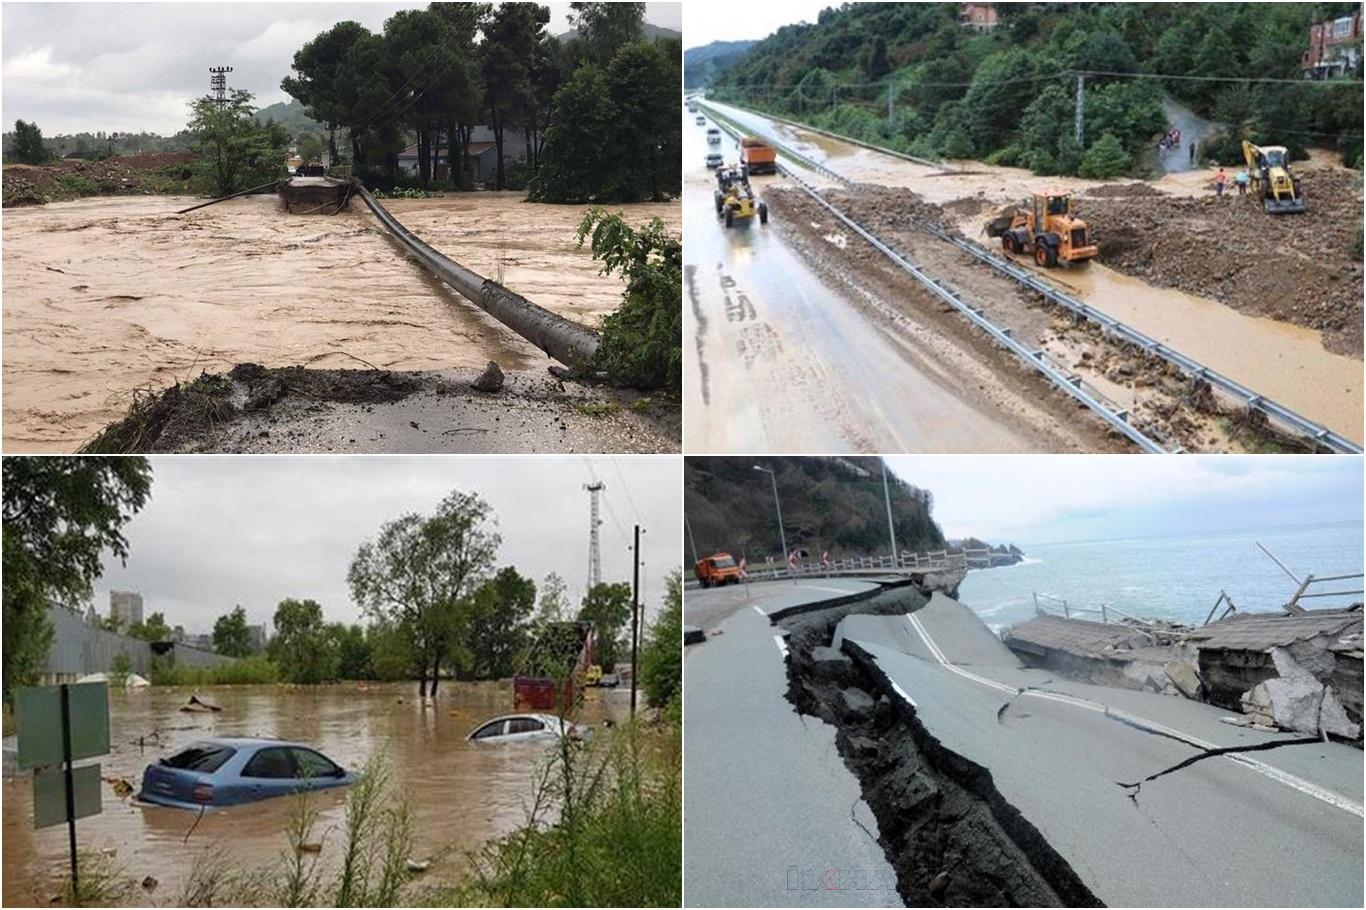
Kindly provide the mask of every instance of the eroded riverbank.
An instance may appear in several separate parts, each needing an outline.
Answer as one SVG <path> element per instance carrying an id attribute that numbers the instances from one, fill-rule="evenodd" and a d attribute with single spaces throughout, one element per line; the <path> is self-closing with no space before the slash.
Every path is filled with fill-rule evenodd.
<path id="1" fill-rule="evenodd" d="M 477 368 L 494 359 L 507 371 L 538 369 L 548 362 L 540 351 L 401 257 L 373 217 L 358 204 L 336 216 L 287 216 L 273 195 L 233 200 L 182 216 L 173 213 L 194 201 L 183 197 L 98 198 L 4 212 L 4 444 L 8 452 L 70 452 L 125 413 L 137 389 L 160 389 L 247 361 L 274 367 L 374 368 L 409 371 Z M 585 208 L 524 203 L 517 193 L 478 193 L 388 203 L 395 215 L 444 253 L 515 290 L 542 307 L 593 328 L 620 303 L 623 282 L 603 275 L 587 249 L 579 249 L 574 235 Z M 678 230 L 682 214 L 674 203 L 616 206 L 632 224 L 656 217 Z"/>
<path id="2" fill-rule="evenodd" d="M 180 687 L 111 693 L 112 754 L 101 759 L 103 777 L 124 777 L 138 786 L 144 766 L 201 736 L 271 736 L 311 743 L 349 769 L 358 769 L 377 751 L 386 753 L 394 782 L 413 810 L 414 858 L 433 861 L 418 883 L 436 885 L 457 882 L 468 870 L 467 853 L 525 823 L 535 777 L 545 753 L 545 743 L 511 743 L 490 747 L 473 745 L 464 738 L 480 721 L 511 709 L 510 683 L 444 684 L 435 709 L 422 710 L 412 684 L 345 684 L 321 687 L 245 686 L 208 689 L 225 709 L 219 714 L 190 714 L 177 711 L 191 690 Z M 196 865 L 224 857 L 245 869 L 275 864 L 288 850 L 286 834 L 290 799 L 278 799 L 206 813 L 195 828 L 194 812 L 133 805 L 102 784 L 103 813 L 78 822 L 81 849 L 114 850 L 113 863 L 137 882 L 150 875 L 158 881 L 153 891 L 136 888 L 125 903 L 141 906 L 174 906 Z M 3 903 L 7 906 L 44 906 L 59 892 L 67 861 L 65 827 L 32 830 L 32 781 L 26 776 L 4 779 Z M 322 835 L 321 865 L 336 864 L 343 843 L 345 791 L 327 791 L 314 798 L 320 815 L 314 832 Z M 627 714 L 626 690 L 591 690 L 579 720 L 596 725 L 607 719 L 620 720 Z"/>

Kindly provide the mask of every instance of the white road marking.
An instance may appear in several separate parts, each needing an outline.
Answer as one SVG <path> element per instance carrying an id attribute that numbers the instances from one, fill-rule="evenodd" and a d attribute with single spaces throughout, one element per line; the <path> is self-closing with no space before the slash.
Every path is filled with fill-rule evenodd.
<path id="1" fill-rule="evenodd" d="M 786 661 L 789 653 L 787 645 L 783 635 L 779 634 L 773 636 L 775 643 Z"/>
<path id="2" fill-rule="evenodd" d="M 821 591 L 844 594 L 851 594 L 858 593 L 858 589 L 840 589 L 811 585 L 805 585 L 799 584 L 795 586 L 804 589 Z"/>
<path id="3" fill-rule="evenodd" d="M 1014 687 L 971 673 L 951 664 L 914 614 L 907 614 L 907 620 L 940 665 L 960 676 L 999 691 L 1053 701 L 1092 711 L 1107 714 L 1146 729 L 1178 739 L 1194 747 L 1207 750 L 1219 747 L 1178 730 L 1140 716 L 1121 711 L 1097 702 L 1066 694 L 1029 689 L 1022 692 Z M 1291 788 L 1359 817 L 1366 817 L 1362 805 L 1301 778 L 1245 755 L 1230 753 L 1223 757 Z"/>
<path id="4" fill-rule="evenodd" d="M 752 609 L 760 615 L 767 619 L 769 615 L 762 609 L 757 605 L 752 605 Z"/>

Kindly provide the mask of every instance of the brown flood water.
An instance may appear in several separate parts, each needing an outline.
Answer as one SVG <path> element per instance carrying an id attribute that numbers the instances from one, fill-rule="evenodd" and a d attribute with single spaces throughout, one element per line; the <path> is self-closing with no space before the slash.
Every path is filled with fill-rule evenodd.
<path id="1" fill-rule="evenodd" d="M 69 452 L 125 412 L 135 388 L 159 388 L 248 360 L 266 365 L 419 370 L 481 366 L 490 358 L 511 370 L 542 366 L 546 356 L 473 305 L 441 286 L 401 255 L 362 203 L 336 216 L 286 215 L 275 197 L 255 196 L 226 202 L 182 216 L 173 213 L 194 201 L 183 197 L 98 198 L 4 211 L 4 444 L 6 452 Z M 593 328 L 621 303 L 621 279 L 601 276 L 587 249 L 578 249 L 574 235 L 585 208 L 525 203 L 519 193 L 479 193 L 386 203 L 399 219 L 442 252 L 547 308 Z M 677 231 L 682 215 L 676 203 L 617 206 L 633 225 L 658 216 Z"/>
<path id="2" fill-rule="evenodd" d="M 474 746 L 464 738 L 482 719 L 511 711 L 511 683 L 444 684 L 435 709 L 422 710 L 416 700 L 416 684 L 350 684 L 297 690 L 267 685 L 206 688 L 225 708 L 219 715 L 179 712 L 191 689 L 159 687 L 111 695 L 112 753 L 100 759 L 103 777 L 120 776 L 140 787 L 143 767 L 203 736 L 268 736 L 310 743 L 349 769 L 358 769 L 376 752 L 387 751 L 392 776 L 413 812 L 414 857 L 433 860 L 430 869 L 416 880 L 419 886 L 455 882 L 469 870 L 467 853 L 525 823 L 537 771 L 551 750 L 544 741 Z M 152 893 L 135 886 L 126 904 L 173 906 L 195 864 L 227 855 L 238 870 L 254 870 L 274 865 L 289 853 L 285 831 L 292 799 L 282 798 L 205 813 L 187 840 L 196 812 L 138 805 L 115 795 L 109 782 L 104 784 L 102 814 L 77 821 L 80 848 L 94 850 L 116 849 L 116 865 L 137 883 L 150 874 L 160 882 Z M 42 906 L 59 892 L 68 869 L 66 826 L 32 830 L 32 779 L 24 776 L 3 779 L 3 905 Z M 313 839 L 322 838 L 319 867 L 335 868 L 343 844 L 346 790 L 341 788 L 312 796 L 319 813 Z M 595 725 L 627 716 L 628 691 L 591 689 L 578 720 Z M 138 748 L 138 737 L 161 733 L 161 744 Z M 245 895 L 250 902 L 273 904 L 269 895 Z"/>

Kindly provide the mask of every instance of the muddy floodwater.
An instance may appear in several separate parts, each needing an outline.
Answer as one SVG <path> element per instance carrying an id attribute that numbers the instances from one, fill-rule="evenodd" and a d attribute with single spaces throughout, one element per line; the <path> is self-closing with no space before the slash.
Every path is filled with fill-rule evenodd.
<path id="1" fill-rule="evenodd" d="M 135 389 L 158 388 L 247 361 L 265 365 L 420 370 L 481 366 L 492 358 L 508 371 L 546 365 L 545 355 L 405 259 L 361 202 L 337 216 L 287 215 L 273 195 L 227 201 L 183 216 L 173 213 L 196 200 L 179 197 L 98 198 L 4 211 L 4 443 L 6 452 L 70 452 L 125 412 Z M 623 282 L 606 276 L 574 237 L 585 208 L 525 203 L 518 193 L 478 193 L 384 203 L 400 220 L 443 253 L 558 313 L 593 328 L 620 303 Z M 611 206 L 635 225 L 657 216 L 678 231 L 682 217 L 677 204 Z"/>
<path id="2" fill-rule="evenodd" d="M 419 886 L 456 882 L 469 871 L 468 852 L 524 823 L 537 771 L 551 747 L 543 741 L 474 746 L 464 738 L 482 720 L 511 710 L 511 683 L 444 684 L 435 709 L 422 710 L 416 699 L 416 684 L 344 685 L 303 689 L 269 686 L 205 688 L 225 709 L 216 715 L 179 712 L 191 690 L 161 687 L 111 695 L 112 753 L 100 759 L 103 777 L 124 777 L 139 787 L 145 766 L 203 736 L 267 736 L 310 743 L 349 769 L 359 769 L 374 753 L 386 752 L 393 777 L 413 811 L 414 858 L 432 861 Z M 285 830 L 292 799 L 282 798 L 205 813 L 197 825 L 192 811 L 138 805 L 130 798 L 119 798 L 108 781 L 102 785 L 103 813 L 78 821 L 79 845 L 93 851 L 115 851 L 113 862 L 137 883 L 149 875 L 159 880 L 154 892 L 135 887 L 126 904 L 173 906 L 194 866 L 225 856 L 240 870 L 267 868 L 289 853 Z M 3 807 L 3 902 L 5 906 L 44 906 L 59 892 L 68 868 L 66 826 L 33 830 L 31 777 L 5 777 Z M 323 840 L 318 862 L 326 869 L 336 863 L 344 835 L 345 789 L 336 789 L 311 796 L 320 813 L 313 837 Z M 596 726 L 628 715 L 627 690 L 590 690 L 578 720 Z M 244 895 L 243 899 L 268 905 L 276 903 L 267 895 Z"/>

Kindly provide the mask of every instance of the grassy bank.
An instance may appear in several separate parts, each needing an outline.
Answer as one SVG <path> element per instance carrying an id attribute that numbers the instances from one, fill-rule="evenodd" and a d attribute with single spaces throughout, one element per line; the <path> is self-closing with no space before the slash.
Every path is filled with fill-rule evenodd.
<path id="1" fill-rule="evenodd" d="M 179 686 L 201 686 L 271 684 L 280 681 L 280 673 L 277 665 L 264 655 L 256 655 L 209 667 L 189 667 L 174 663 L 164 662 L 154 658 L 150 673 L 150 682 L 154 685 Z"/>

